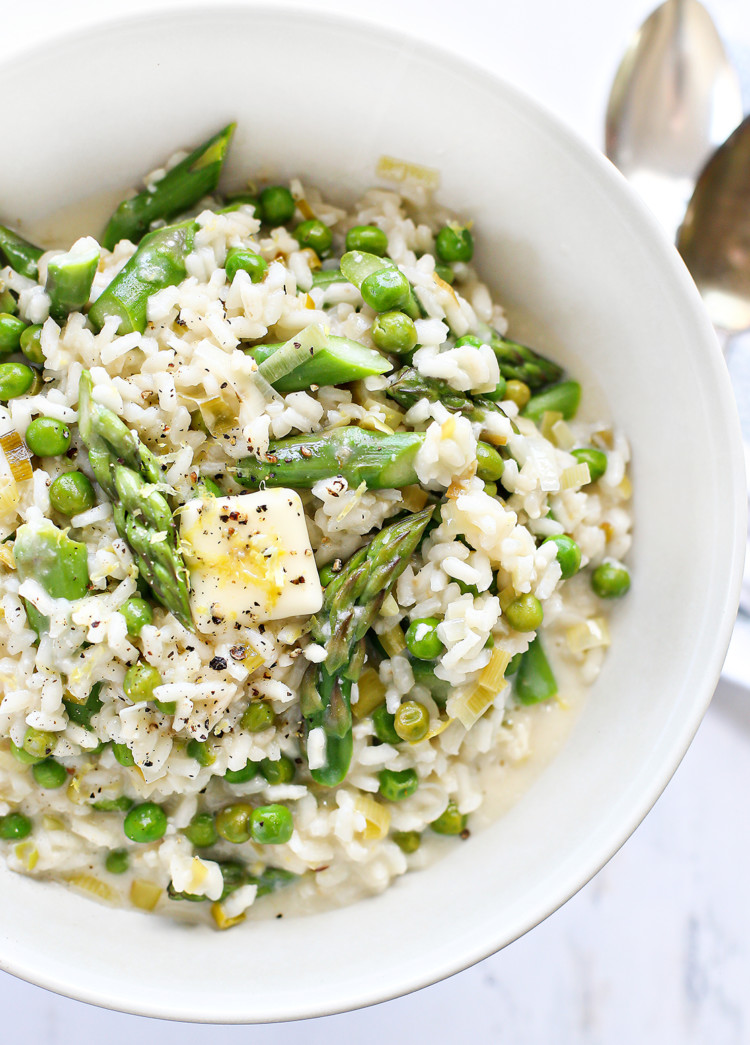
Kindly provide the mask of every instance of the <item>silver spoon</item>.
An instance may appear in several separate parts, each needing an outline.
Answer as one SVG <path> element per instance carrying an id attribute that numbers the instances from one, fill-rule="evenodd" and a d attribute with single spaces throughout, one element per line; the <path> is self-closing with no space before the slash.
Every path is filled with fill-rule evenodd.
<path id="1" fill-rule="evenodd" d="M 739 79 L 727 56 L 712 19 L 698 0 L 667 0 L 650 15 L 632 39 L 613 82 L 606 117 L 605 151 L 658 217 L 673 241 L 679 228 L 699 172 L 715 148 L 726 139 L 743 117 Z"/>

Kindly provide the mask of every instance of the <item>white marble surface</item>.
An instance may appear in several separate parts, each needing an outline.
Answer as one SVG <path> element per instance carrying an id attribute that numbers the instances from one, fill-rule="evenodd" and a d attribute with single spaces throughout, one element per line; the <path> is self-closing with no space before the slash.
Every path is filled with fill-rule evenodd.
<path id="1" fill-rule="evenodd" d="M 430 1041 L 439 1045 L 467 1040 L 535 1045 L 745 1045 L 750 1041 L 750 905 L 747 869 L 750 862 L 750 696 L 730 680 L 723 681 L 695 741 L 657 807 L 611 863 L 566 906 L 518 942 L 474 968 L 419 993 L 367 1010 L 304 1023 L 252 1028 L 215 1028 L 168 1024 L 108 1012 L 63 999 L 0 973 L 1 1045 L 69 1045 L 97 1040 L 112 1045 L 128 1045 L 140 1035 L 166 1045 L 235 1045 L 242 1042 L 300 1045 Z M 591 142 L 599 146 L 606 94 L 626 39 L 654 3 L 650 0 L 463 0 L 299 0 L 296 6 L 334 10 L 393 25 L 452 48 L 502 75 L 545 104 Z M 51 35 L 128 11 L 179 6 L 174 0 L 27 0 L 11 4 L 5 0 L 0 59 Z M 742 73 L 746 102 L 750 102 L 750 28 L 746 0 L 706 0 Z M 749 625 L 732 653 L 735 676 L 750 635 Z"/>

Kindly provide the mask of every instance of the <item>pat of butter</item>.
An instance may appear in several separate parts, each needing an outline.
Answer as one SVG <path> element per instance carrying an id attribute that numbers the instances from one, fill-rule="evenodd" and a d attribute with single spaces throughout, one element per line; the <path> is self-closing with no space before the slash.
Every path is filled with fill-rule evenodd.
<path id="1" fill-rule="evenodd" d="M 194 621 L 200 631 L 213 633 L 238 629 L 245 625 L 315 613 L 321 608 L 323 595 L 306 525 L 301 499 L 294 490 L 279 488 L 234 496 L 193 499 L 184 506 L 180 515 L 180 535 L 183 552 L 190 574 L 190 602 Z"/>

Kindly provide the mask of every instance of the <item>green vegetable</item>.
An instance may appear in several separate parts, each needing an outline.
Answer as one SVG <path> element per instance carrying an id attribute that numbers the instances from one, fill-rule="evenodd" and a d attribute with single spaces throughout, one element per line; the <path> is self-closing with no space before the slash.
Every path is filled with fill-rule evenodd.
<path id="1" fill-rule="evenodd" d="M 126 744 L 112 743 L 112 751 L 117 762 L 124 767 L 129 767 L 135 765 L 134 757 L 130 748 Z"/>
<path id="2" fill-rule="evenodd" d="M 538 635 L 531 643 L 526 651 L 522 656 L 515 680 L 515 694 L 520 703 L 528 705 L 536 703 L 550 698 L 557 693 L 557 685 L 554 675 L 545 655 L 540 639 Z"/>
<path id="3" fill-rule="evenodd" d="M 73 516 L 81 513 L 93 507 L 97 501 L 93 486 L 87 476 L 79 471 L 70 471 L 62 474 L 52 481 L 49 488 L 50 505 L 53 509 L 67 516 Z"/>
<path id="4" fill-rule="evenodd" d="M 393 840 L 407 856 L 417 851 L 421 843 L 421 836 L 419 832 L 415 831 L 405 831 L 403 832 L 396 832 L 392 835 Z"/>
<path id="5" fill-rule="evenodd" d="M 377 347 L 387 352 L 401 354 L 411 351 L 417 345 L 417 335 L 415 325 L 412 319 L 403 312 L 396 311 L 384 312 L 375 318 L 370 335 Z"/>
<path id="6" fill-rule="evenodd" d="M 207 848 L 214 845 L 218 839 L 218 835 L 213 816 L 208 813 L 198 813 L 192 817 L 189 825 L 183 829 L 183 833 L 195 848 Z"/>
<path id="7" fill-rule="evenodd" d="M 526 593 L 516 597 L 505 609 L 504 614 L 509 625 L 515 630 L 520 632 L 537 631 L 543 620 L 543 609 L 541 603 L 534 595 Z"/>
<path id="8" fill-rule="evenodd" d="M 124 820 L 123 829 L 126 836 L 132 841 L 138 843 L 150 843 L 160 840 L 166 832 L 168 823 L 167 815 L 161 807 L 153 802 L 148 801 L 133 807 L 127 814 Z"/>
<path id="9" fill-rule="evenodd" d="M 47 758 L 42 761 L 37 763 L 32 766 L 32 774 L 36 783 L 41 787 L 45 789 L 57 789 L 65 783 L 68 775 L 66 769 L 62 764 L 51 758 Z"/>
<path id="10" fill-rule="evenodd" d="M 472 397 L 467 393 L 457 391 L 441 379 L 423 378 L 416 370 L 407 367 L 397 372 L 395 379 L 385 390 L 386 394 L 408 410 L 420 400 L 425 398 L 432 402 L 441 402 L 450 412 L 462 414 L 473 422 L 483 423 L 488 416 L 496 414 L 505 415 L 500 406 L 487 395 L 476 395 Z M 499 467 L 494 457 L 489 457 L 495 470 Z"/>
<path id="11" fill-rule="evenodd" d="M 25 441 L 29 450 L 38 457 L 50 457 L 62 455 L 71 447 L 71 433 L 69 427 L 62 422 L 50 417 L 39 417 L 31 421 L 26 431 Z"/>
<path id="12" fill-rule="evenodd" d="M 531 397 L 522 411 L 522 415 L 536 422 L 541 420 L 545 412 L 550 411 L 562 413 L 564 419 L 569 420 L 575 416 L 580 402 L 581 386 L 577 381 L 565 381 Z"/>
<path id="13" fill-rule="evenodd" d="M 286 756 L 282 755 L 278 760 L 272 760 L 268 758 L 264 758 L 260 763 L 261 772 L 265 780 L 272 785 L 288 783 L 293 780 L 296 772 L 296 768 L 294 762 Z"/>
<path id="14" fill-rule="evenodd" d="M 416 619 L 411 622 L 407 630 L 405 638 L 407 649 L 414 657 L 424 661 L 434 661 L 445 649 L 444 644 L 438 636 L 437 631 L 440 620 L 434 617 Z"/>
<path id="15" fill-rule="evenodd" d="M 19 840 L 28 836 L 32 830 L 32 823 L 29 818 L 20 813 L 11 813 L 0 817 L 0 839 L 8 841 L 11 840 Z"/>
<path id="16" fill-rule="evenodd" d="M 100 258 L 99 244 L 89 238 L 71 248 L 68 252 L 52 257 L 48 262 L 45 290 L 50 299 L 50 315 L 60 326 L 64 323 L 70 313 L 83 311 L 88 301 Z"/>
<path id="17" fill-rule="evenodd" d="M 283 844 L 289 841 L 293 832 L 293 822 L 291 813 L 286 806 L 277 804 L 257 807 L 252 813 L 251 820 L 251 831 L 253 840 L 259 844 Z"/>
<path id="18" fill-rule="evenodd" d="M 300 697 L 306 735 L 316 728 L 322 728 L 326 741 L 325 765 L 311 770 L 312 779 L 325 786 L 335 786 L 345 778 L 352 756 L 352 719 L 350 703 L 351 683 L 358 678 L 364 662 L 364 640 L 381 608 L 413 554 L 433 513 L 431 507 L 384 527 L 367 546 L 354 554 L 325 589 L 322 611 L 313 618 L 312 635 L 316 642 L 326 645 L 327 659 L 321 664 L 310 664 L 303 678 Z"/>
<path id="19" fill-rule="evenodd" d="M 361 225 L 353 227 L 347 232 L 345 242 L 346 251 L 355 251 L 366 252 L 376 256 L 382 256 L 386 254 L 388 247 L 388 241 L 386 233 L 378 227 L 370 225 Z"/>
<path id="20" fill-rule="evenodd" d="M 593 448 L 584 448 L 571 451 L 572 455 L 580 463 L 588 464 L 591 483 L 595 482 L 605 474 L 608 462 L 606 453 Z"/>
<path id="21" fill-rule="evenodd" d="M 312 288 L 316 287 L 324 289 L 334 284 L 348 282 L 339 269 L 318 269 L 312 273 Z"/>
<path id="22" fill-rule="evenodd" d="M 419 783 L 418 775 L 414 769 L 407 769 L 400 771 L 384 769 L 378 774 L 379 782 L 379 791 L 387 801 L 395 802 L 400 801 L 410 796 L 417 790 Z"/>
<path id="23" fill-rule="evenodd" d="M 228 283 L 232 283 L 238 270 L 242 270 L 248 273 L 253 283 L 261 283 L 268 268 L 268 264 L 260 255 L 249 249 L 233 247 L 228 250 L 224 266 Z"/>
<path id="24" fill-rule="evenodd" d="M 105 231 L 102 242 L 106 249 L 112 250 L 121 239 L 128 239 L 135 243 L 139 242 L 154 221 L 170 218 L 187 210 L 216 188 L 235 126 L 233 122 L 207 140 L 188 156 L 169 170 L 162 178 L 134 197 L 122 202 L 113 215 Z"/>
<path id="25" fill-rule="evenodd" d="M 394 729 L 402 741 L 417 742 L 425 737 L 429 729 L 429 714 L 423 704 L 413 700 L 408 700 L 401 703 L 394 716 Z"/>
<path id="26" fill-rule="evenodd" d="M 482 481 L 489 482 L 495 482 L 502 477 L 504 470 L 504 461 L 498 452 L 493 447 L 481 441 L 477 443 L 477 475 Z"/>
<path id="27" fill-rule="evenodd" d="M 22 320 L 17 317 L 6 312 L 0 312 L 0 355 L 8 355 L 20 349 L 22 333 L 27 329 L 27 324 Z"/>
<path id="28" fill-rule="evenodd" d="M 99 696 L 103 683 L 98 681 L 92 688 L 85 702 L 81 703 L 63 697 L 63 703 L 70 721 L 90 731 L 92 717 L 100 711 L 103 703 Z M 113 748 L 121 746 L 113 744 Z M 129 764 L 133 764 L 132 760 Z"/>
<path id="29" fill-rule="evenodd" d="M 467 815 L 461 815 L 454 801 L 450 801 L 442 814 L 434 821 L 430 825 L 431 829 L 436 833 L 443 835 L 461 835 L 466 829 L 467 819 Z"/>
<path id="30" fill-rule="evenodd" d="M 606 560 L 595 569 L 591 576 L 591 585 L 595 593 L 601 598 L 610 599 L 623 597 L 630 588 L 631 581 L 629 572 L 625 566 L 613 560 Z"/>
<path id="31" fill-rule="evenodd" d="M 435 265 L 435 272 L 437 276 L 449 285 L 453 285 L 455 281 L 455 273 L 453 269 L 450 265 L 442 264 L 439 263 Z"/>
<path id="32" fill-rule="evenodd" d="M 188 572 L 180 550 L 173 514 L 164 496 L 151 487 L 162 480 L 162 469 L 157 459 L 131 430 L 112 412 L 96 403 L 92 397 L 93 385 L 90 373 L 82 371 L 79 392 L 79 432 L 88 451 L 90 464 L 98 482 L 112 502 L 116 528 L 133 552 L 141 576 L 159 600 L 185 628 L 192 629 L 189 595 Z M 157 534 L 161 535 L 158 540 L 151 540 Z"/>
<path id="33" fill-rule="evenodd" d="M 229 783 L 244 783 L 254 779 L 259 769 L 260 763 L 255 762 L 248 760 L 243 768 L 239 770 L 227 770 L 224 775 L 224 779 Z"/>
<path id="34" fill-rule="evenodd" d="M 405 306 L 409 298 L 410 288 L 407 278 L 396 268 L 384 268 L 367 276 L 362 282 L 360 290 L 364 302 L 376 311 L 380 313 Z"/>
<path id="35" fill-rule="evenodd" d="M 0 401 L 6 402 L 11 399 L 24 395 L 30 391 L 34 382 L 35 372 L 32 368 L 24 364 L 15 362 L 0 363 Z"/>
<path id="36" fill-rule="evenodd" d="M 105 868 L 109 873 L 117 875 L 125 873 L 129 870 L 130 858 L 126 849 L 117 849 L 109 852 L 105 859 Z"/>
<path id="37" fill-rule="evenodd" d="M 155 688 L 162 685 L 162 679 L 158 670 L 147 662 L 139 661 L 127 669 L 123 681 L 123 690 L 126 697 L 134 704 L 152 700 Z"/>
<path id="38" fill-rule="evenodd" d="M 0 225 L 0 256 L 10 268 L 29 279 L 38 280 L 38 262 L 44 251 L 40 248 L 30 243 L 16 233 L 4 226 Z"/>
<path id="39" fill-rule="evenodd" d="M 411 665 L 416 685 L 421 685 L 428 689 L 433 699 L 439 704 L 444 704 L 450 692 L 450 685 L 447 681 L 437 678 L 434 672 L 434 663 L 416 659 Z"/>
<path id="40" fill-rule="evenodd" d="M 365 301 L 377 311 L 387 311 L 399 307 L 414 320 L 422 316 L 422 311 L 411 286 L 393 261 L 361 250 L 352 250 L 343 255 L 340 262 L 340 269 L 345 278 L 360 290 Z M 370 279 L 384 273 L 392 274 L 381 279 Z"/>
<path id="41" fill-rule="evenodd" d="M 240 719 L 240 726 L 247 731 L 253 733 L 261 732 L 271 727 L 274 722 L 274 715 L 272 707 L 264 700 L 253 701 L 247 708 Z"/>
<path id="42" fill-rule="evenodd" d="M 45 361 L 45 357 L 41 346 L 42 326 L 37 324 L 28 326 L 21 335 L 20 340 L 20 350 L 29 361 L 38 365 L 43 365 Z"/>
<path id="43" fill-rule="evenodd" d="M 86 546 L 72 540 L 49 520 L 43 519 L 38 522 L 22 524 L 17 530 L 14 545 L 14 556 L 19 580 L 35 579 L 51 598 L 74 601 L 84 597 L 88 592 L 89 578 Z M 26 606 L 28 619 L 32 627 L 40 634 L 48 629 L 49 621 L 27 601 Z"/>
<path id="44" fill-rule="evenodd" d="M 206 767 L 212 765 L 217 758 L 212 746 L 206 741 L 199 741 L 195 739 L 191 739 L 188 743 L 187 748 L 187 754 L 198 762 L 201 766 Z"/>
<path id="45" fill-rule="evenodd" d="M 294 199 L 289 189 L 283 186 L 268 186 L 261 192 L 259 202 L 262 219 L 266 224 L 277 227 L 291 221 L 295 214 L 296 206 Z"/>
<path id="46" fill-rule="evenodd" d="M 253 812 L 253 807 L 246 803 L 234 803 L 225 807 L 217 813 L 215 821 L 216 831 L 221 838 L 233 844 L 240 844 L 248 841 L 251 835 L 251 819 Z"/>
<path id="47" fill-rule="evenodd" d="M 147 322 L 147 307 L 149 297 L 168 286 L 177 285 L 187 276 L 186 260 L 192 249 L 198 226 L 195 221 L 190 220 L 181 223 L 160 228 L 143 237 L 137 250 L 88 310 L 88 317 L 95 329 L 100 330 L 109 317 L 119 318 L 118 333 L 144 332 Z"/>
<path id="48" fill-rule="evenodd" d="M 439 259 L 444 263 L 459 262 L 468 262 L 472 260 L 474 248 L 473 238 L 468 228 L 455 223 L 451 223 L 443 227 L 437 234 L 435 243 L 436 253 Z"/>
<path id="49" fill-rule="evenodd" d="M 285 375 L 272 382 L 273 386 L 280 394 L 285 395 L 291 392 L 309 389 L 313 385 L 323 386 L 347 383 L 365 377 L 384 373 L 392 369 L 391 363 L 376 351 L 347 338 L 328 335 L 324 346 Z M 254 346 L 245 352 L 261 365 L 282 347 L 279 342 Z"/>
<path id="50" fill-rule="evenodd" d="M 580 568 L 581 560 L 581 550 L 575 541 L 567 535 L 555 535 L 546 539 L 543 543 L 553 543 L 557 545 L 557 551 L 556 556 L 561 568 L 562 579 L 568 579 L 577 573 Z"/>
<path id="51" fill-rule="evenodd" d="M 387 711 L 386 705 L 382 704 L 372 712 L 372 719 L 376 737 L 382 742 L 392 745 L 396 745 L 400 743 L 401 739 L 395 729 L 395 716 Z"/>
<path id="52" fill-rule="evenodd" d="M 333 238 L 331 230 L 322 222 L 317 219 L 311 219 L 303 222 L 295 228 L 294 235 L 301 247 L 312 249 L 321 259 L 329 253 Z"/>
<path id="53" fill-rule="evenodd" d="M 128 634 L 133 637 L 139 637 L 143 627 L 153 624 L 153 613 L 151 607 L 147 601 L 141 598 L 132 596 L 120 607 L 119 612 L 125 617 Z"/>
<path id="54" fill-rule="evenodd" d="M 124 794 L 114 799 L 101 799 L 92 803 L 92 807 L 98 811 L 105 812 L 126 812 L 133 807 L 135 801 Z"/>

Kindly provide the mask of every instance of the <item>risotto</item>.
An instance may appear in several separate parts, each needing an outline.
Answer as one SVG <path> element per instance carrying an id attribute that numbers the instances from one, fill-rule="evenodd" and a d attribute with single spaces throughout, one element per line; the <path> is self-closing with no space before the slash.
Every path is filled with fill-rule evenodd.
<path id="1" fill-rule="evenodd" d="M 45 251 L 0 225 L 0 565 L 0 849 L 12 870 L 69 884 L 103 901 L 228 926 L 276 911 L 281 889 L 299 912 L 380 891 L 435 850 L 460 844 L 513 787 L 513 769 L 533 752 L 539 719 L 594 681 L 609 643 L 608 605 L 630 588 L 628 443 L 606 420 L 577 418 L 582 388 L 555 363 L 509 337 L 503 311 L 473 267 L 474 231 L 434 202 L 435 173 L 384 157 L 377 174 L 399 187 L 370 189 L 350 210 L 341 209 L 298 180 L 223 196 L 216 189 L 233 128 L 227 127 L 190 154 L 178 154 L 117 208 L 100 240 L 82 236 L 68 251 Z"/>

